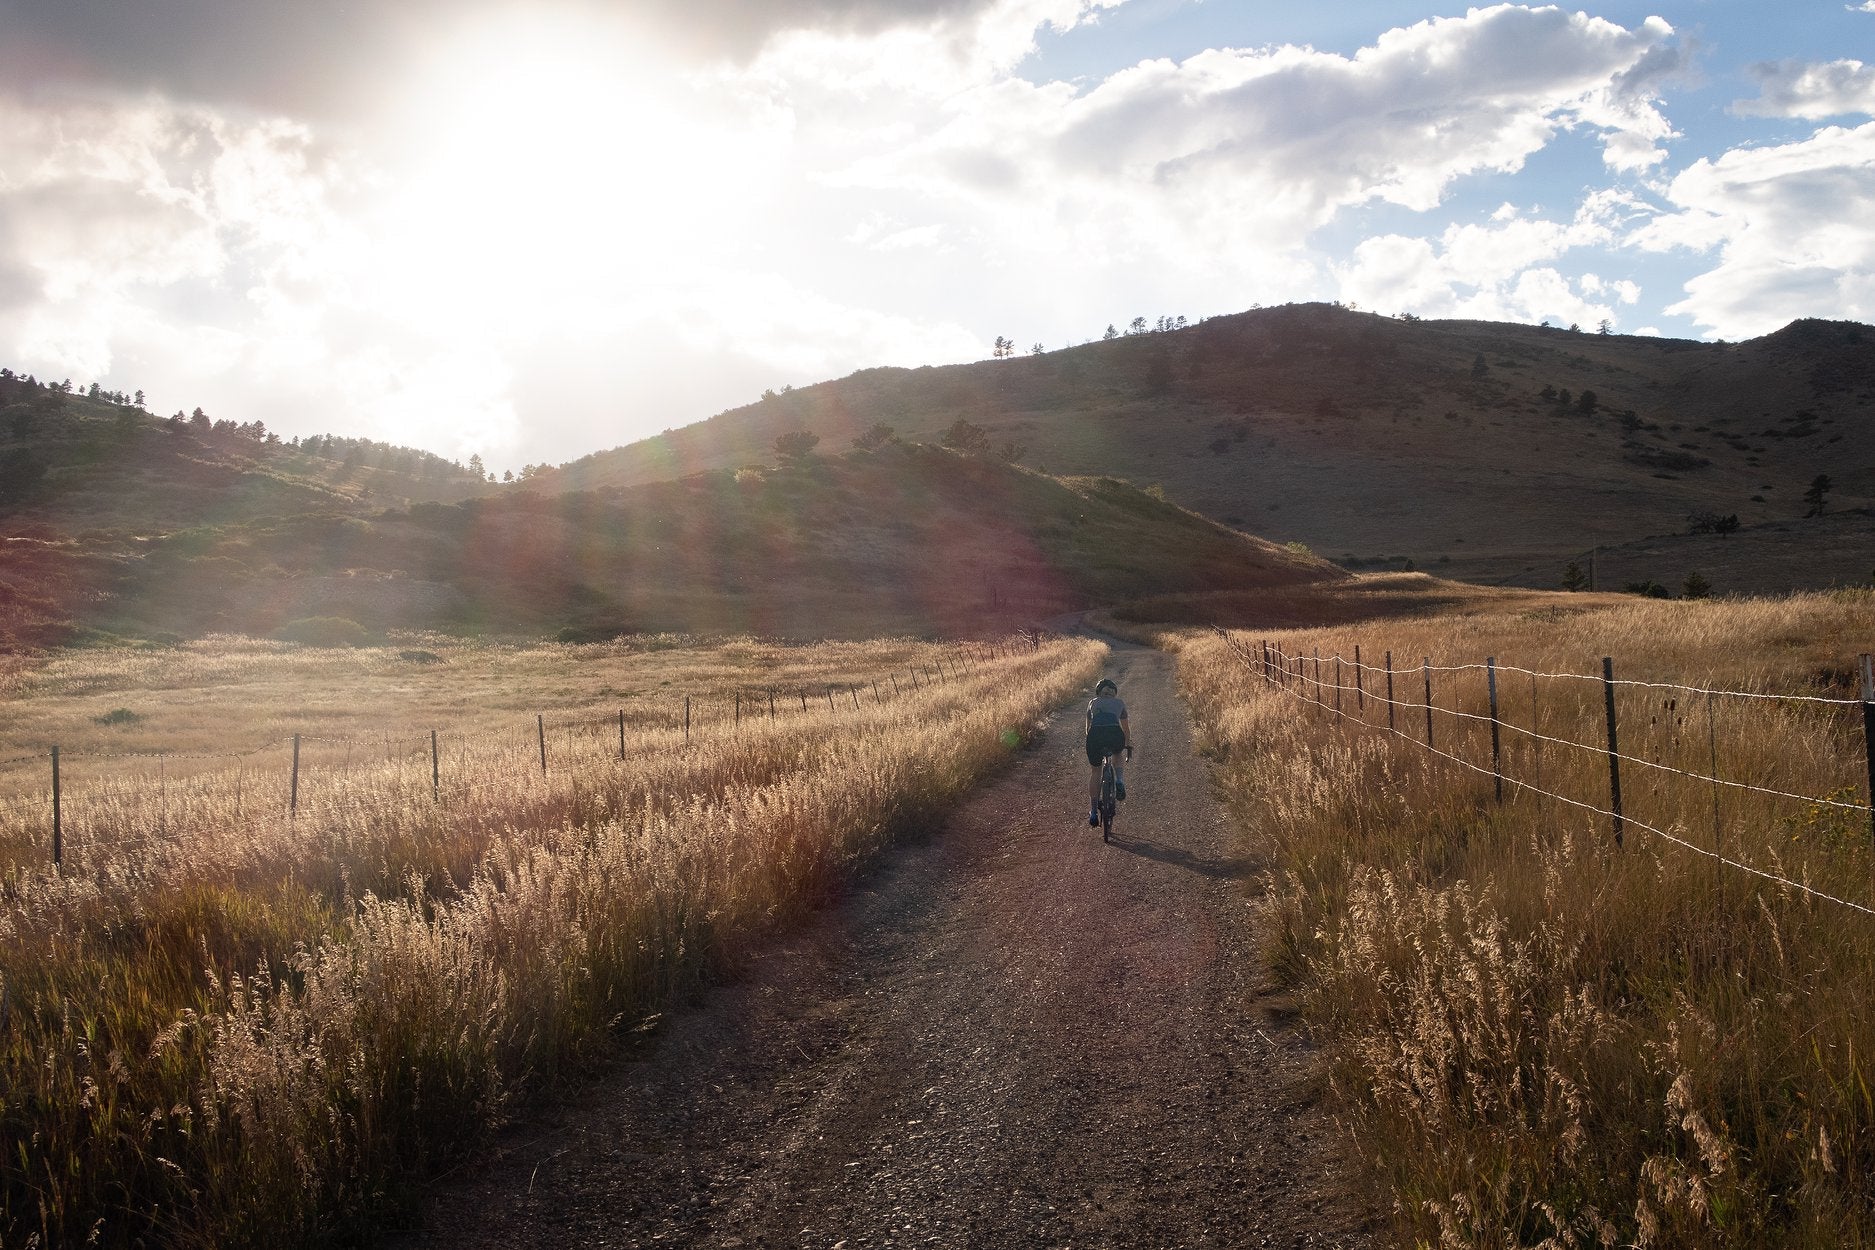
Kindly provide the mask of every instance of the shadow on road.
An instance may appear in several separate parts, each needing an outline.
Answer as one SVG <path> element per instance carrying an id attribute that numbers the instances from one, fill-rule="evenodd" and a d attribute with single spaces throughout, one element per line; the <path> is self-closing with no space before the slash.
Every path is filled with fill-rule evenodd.
<path id="1" fill-rule="evenodd" d="M 1208 878 L 1235 880 L 1248 877 L 1254 869 L 1254 862 L 1247 857 L 1211 858 L 1195 854 L 1182 848 L 1169 846 L 1145 838 L 1129 837 L 1116 832 L 1112 839 L 1112 845 L 1129 853 L 1173 866 L 1183 868 Z"/>

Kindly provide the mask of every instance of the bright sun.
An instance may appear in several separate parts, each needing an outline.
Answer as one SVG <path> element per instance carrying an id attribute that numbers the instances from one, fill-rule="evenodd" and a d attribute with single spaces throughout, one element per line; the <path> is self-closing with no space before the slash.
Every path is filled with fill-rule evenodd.
<path id="1" fill-rule="evenodd" d="M 439 317 L 489 316 L 551 320 L 588 296 L 613 301 L 678 275 L 730 227 L 729 213 L 747 209 L 749 163 L 764 164 L 751 136 L 715 115 L 695 86 L 663 71 L 614 27 L 534 16 L 482 27 L 438 52 L 434 67 L 414 84 L 405 126 L 409 165 L 393 173 L 386 279 L 436 306 Z"/>

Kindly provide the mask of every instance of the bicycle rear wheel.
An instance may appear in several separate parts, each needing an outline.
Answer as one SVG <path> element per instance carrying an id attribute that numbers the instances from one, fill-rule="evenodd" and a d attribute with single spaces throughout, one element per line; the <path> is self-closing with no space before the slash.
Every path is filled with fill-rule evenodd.
<path id="1" fill-rule="evenodd" d="M 1100 798 L 1098 805 L 1104 842 L 1110 842 L 1113 821 L 1117 806 L 1115 795 L 1117 780 L 1110 760 L 1103 764 Z"/>

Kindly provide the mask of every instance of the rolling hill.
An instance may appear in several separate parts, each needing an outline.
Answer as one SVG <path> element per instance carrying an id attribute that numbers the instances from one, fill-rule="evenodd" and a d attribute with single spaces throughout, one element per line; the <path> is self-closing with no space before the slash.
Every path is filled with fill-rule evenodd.
<path id="1" fill-rule="evenodd" d="M 935 442 L 960 416 L 1052 473 L 1117 475 L 1234 526 L 1283 542 L 1298 541 L 1353 568 L 1426 567 L 1457 578 L 1554 587 L 1565 563 L 1599 546 L 1603 586 L 1629 579 L 1672 580 L 1704 567 L 1717 590 L 1768 591 L 1868 580 L 1875 553 L 1875 328 L 1809 319 L 1745 344 L 1704 343 L 1484 322 L 1401 320 L 1324 305 L 1293 305 L 1210 319 L 1184 330 L 1126 336 L 1040 355 L 937 368 L 877 369 L 778 395 L 652 439 L 578 460 L 551 474 L 548 489 L 629 485 L 684 471 L 768 461 L 777 435 L 801 428 L 839 446 L 881 421 L 905 437 Z M 1688 534 L 1692 515 L 1738 516 L 1735 535 Z M 1807 519 L 1804 495 L 1819 473 L 1832 479 L 1825 516 Z"/>
<path id="2" fill-rule="evenodd" d="M 277 441 L 258 424 L 153 417 L 118 397 L 76 395 L 0 372 L 0 642 L 22 645 L 104 633 L 146 637 L 220 630 L 267 632 L 308 616 L 467 631 L 737 629 L 815 636 L 963 630 L 1141 595 L 1243 589 L 1331 571 L 1280 546 L 1303 546 L 1353 570 L 1421 570 L 1483 583 L 1555 588 L 1568 561 L 1594 569 L 1604 590 L 1702 575 L 1718 594 L 1867 582 L 1875 556 L 1875 330 L 1849 322 L 1801 321 L 1747 344 L 1697 343 L 1506 324 L 1392 319 L 1321 304 L 1266 309 L 1029 356 L 946 367 L 872 370 L 794 391 L 501 487 L 430 453 L 354 440 Z M 822 454 L 776 463 L 778 436 L 814 434 Z M 973 456 L 932 447 L 961 421 L 978 435 Z M 1820 516 L 1804 497 L 1820 474 L 1831 482 Z"/>
<path id="3" fill-rule="evenodd" d="M 1345 579 L 1348 574 L 1323 561 L 1244 535 L 1112 478 L 1059 479 L 994 460 L 917 444 L 895 443 L 837 457 L 804 456 L 771 469 L 717 470 L 625 489 L 553 494 L 520 489 L 454 503 L 426 502 L 364 516 L 327 512 L 204 524 L 114 545 L 101 539 L 11 537 L 0 589 L 0 627 L 17 644 L 54 642 L 87 631 L 142 638 L 220 632 L 270 633 L 307 618 L 343 618 L 365 627 L 600 637 L 626 631 L 752 632 L 802 638 L 964 632 L 1030 624 L 1058 612 L 1141 596 L 1204 588 L 1249 589 Z"/>

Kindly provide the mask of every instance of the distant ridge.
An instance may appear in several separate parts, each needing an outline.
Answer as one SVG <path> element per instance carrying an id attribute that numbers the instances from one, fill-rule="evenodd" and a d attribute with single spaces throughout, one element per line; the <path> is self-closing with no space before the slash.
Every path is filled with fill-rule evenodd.
<path id="1" fill-rule="evenodd" d="M 1867 578 L 1875 563 L 1875 519 L 1860 513 L 1875 503 L 1875 329 L 1852 322 L 1806 319 L 1746 344 L 1707 343 L 1504 323 L 1389 318 L 1330 305 L 1300 304 L 1216 317 L 1185 329 L 1125 336 L 1034 356 L 922 369 L 873 369 L 765 399 L 658 437 L 577 460 L 552 473 L 547 489 L 628 485 L 679 472 L 768 461 L 776 435 L 803 428 L 836 448 L 881 421 L 908 438 L 934 442 L 960 416 L 984 428 L 993 441 L 1026 447 L 1025 462 L 1064 474 L 1112 473 L 1228 523 L 1279 541 L 1297 541 L 1357 568 L 1433 568 L 1446 575 L 1555 587 L 1564 564 L 1598 546 L 1649 550 L 1649 540 L 1686 535 L 1692 514 L 1736 514 L 1757 555 L 1729 570 L 1720 590 L 1778 590 Z M 1673 547 L 1655 569 L 1639 554 L 1621 575 L 1679 580 L 1708 549 L 1715 559 L 1732 551 L 1711 537 L 1688 552 Z M 1831 519 L 1803 527 L 1804 494 L 1819 473 L 1831 477 Z"/>

